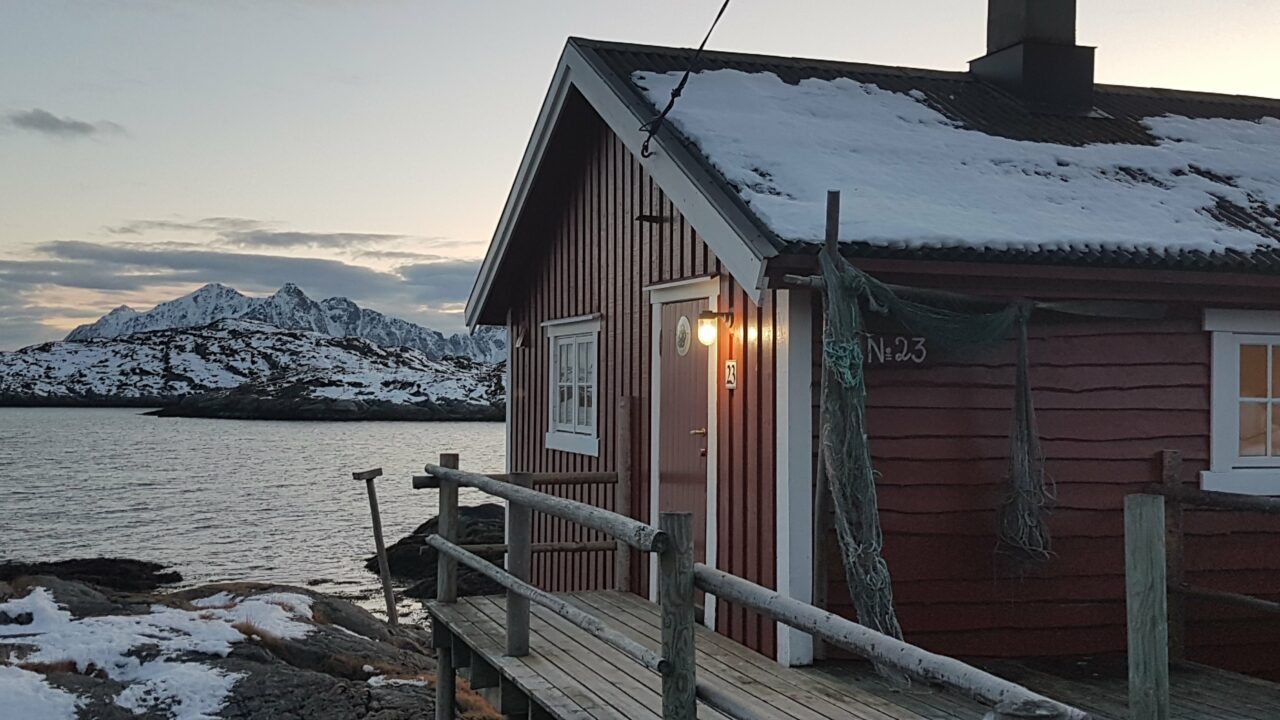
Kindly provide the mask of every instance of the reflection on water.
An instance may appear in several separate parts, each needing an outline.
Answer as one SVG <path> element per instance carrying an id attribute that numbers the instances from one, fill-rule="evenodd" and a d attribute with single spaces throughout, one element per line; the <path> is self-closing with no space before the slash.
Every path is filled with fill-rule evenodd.
<path id="1" fill-rule="evenodd" d="M 0 559 L 54 560 L 88 556 L 119 556 L 153 560 L 174 566 L 190 584 L 233 579 L 310 584 L 320 591 L 372 596 L 378 578 L 362 568 L 362 559 L 373 550 L 365 483 L 351 480 L 352 471 L 383 467 L 378 489 L 384 533 L 390 544 L 436 513 L 436 491 L 410 489 L 410 477 L 441 452 L 460 452 L 463 468 L 487 471 L 502 470 L 505 457 L 502 423 L 352 423 L 243 421 L 151 418 L 131 409 L 0 409 Z M 485 502 L 488 497 L 462 488 L 461 504 Z"/>

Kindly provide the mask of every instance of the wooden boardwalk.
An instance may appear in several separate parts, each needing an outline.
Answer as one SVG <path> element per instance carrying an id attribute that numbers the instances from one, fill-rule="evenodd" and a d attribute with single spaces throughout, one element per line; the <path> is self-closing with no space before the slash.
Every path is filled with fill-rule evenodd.
<path id="1" fill-rule="evenodd" d="M 486 688 L 505 713 L 517 717 L 561 719 L 661 720 L 661 682 L 657 675 L 639 666 L 635 661 L 541 606 L 532 608 L 530 654 L 520 658 L 505 657 L 505 596 L 460 598 L 456 604 L 429 603 L 438 630 L 448 633 L 461 674 L 478 689 Z M 830 663 L 811 668 L 787 668 L 701 626 L 697 631 L 697 670 L 699 680 L 722 692 L 750 717 L 784 720 L 979 720 L 988 712 L 984 706 L 951 692 L 917 685 L 901 691 L 880 680 L 865 663 Z M 1173 673 L 1173 720 L 1273 720 L 1280 717 L 1280 685 L 1200 666 L 1182 666 Z M 1094 713 L 1099 720 L 1127 720 L 1127 693 L 1124 676 L 1064 678 L 1045 663 L 999 662 L 974 663 L 1051 697 Z M 661 650 L 659 608 L 633 595 L 609 591 L 561 595 L 652 650 Z M 732 720 L 732 716 L 700 704 L 699 720 Z"/>

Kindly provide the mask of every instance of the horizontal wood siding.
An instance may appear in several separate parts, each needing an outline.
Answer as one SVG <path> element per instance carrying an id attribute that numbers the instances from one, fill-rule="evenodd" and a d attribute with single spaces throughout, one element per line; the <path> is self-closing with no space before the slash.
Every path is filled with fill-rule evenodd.
<path id="1" fill-rule="evenodd" d="M 513 348 L 511 360 L 511 464 L 514 471 L 607 471 L 616 469 L 616 401 L 623 396 L 635 397 L 631 439 L 634 472 L 631 499 L 634 517 L 649 519 L 651 331 L 651 309 L 645 287 L 664 282 L 722 274 L 719 262 L 636 159 L 576 94 L 554 138 L 548 167 L 543 168 L 529 204 L 534 214 L 522 219 L 513 248 L 521 248 L 510 283 L 512 338 L 524 334 L 524 344 Z M 722 275 L 722 306 L 742 315 L 734 330 L 743 333 L 731 350 L 739 360 L 743 381 L 732 396 L 721 390 L 720 409 L 733 411 L 733 420 L 719 419 L 720 567 L 758 582 L 773 585 L 773 406 L 772 303 L 756 308 L 727 275 Z M 599 458 L 545 449 L 549 407 L 547 339 L 540 325 L 546 320 L 600 314 L 599 385 Z M 553 591 L 577 591 L 611 587 L 614 582 L 611 553 L 534 555 L 533 576 L 539 586 Z M 773 652 L 773 631 L 758 616 L 723 610 L 723 631 L 759 650 Z M 535 513 L 536 542 L 597 540 L 596 534 Z M 605 507 L 615 507 L 612 487 L 563 487 L 557 494 Z M 648 558 L 637 557 L 632 570 L 632 587 L 643 595 L 648 593 Z"/>
<path id="2" fill-rule="evenodd" d="M 1208 467 L 1210 336 L 1201 329 L 1198 310 L 1189 309 L 1170 320 L 1146 323 L 1113 320 L 1035 321 L 1030 334 L 1031 379 L 1048 472 L 1057 485 L 1057 508 L 1050 520 L 1055 558 L 1018 578 L 997 570 L 994 548 L 995 510 L 1006 488 L 1015 350 L 1013 342 L 958 362 L 930 363 L 922 367 L 884 366 L 868 368 L 868 420 L 873 458 L 882 475 L 878 487 L 888 560 L 900 617 L 908 639 L 942 654 L 1005 657 L 1123 652 L 1125 645 L 1123 498 L 1159 480 L 1152 456 L 1165 448 L 1183 452 L 1187 484 L 1198 484 L 1198 472 Z M 1190 583 L 1275 597 L 1280 590 L 1280 523 L 1233 514 L 1190 512 L 1186 525 Z M 1280 669 L 1280 623 L 1247 622 L 1241 613 L 1192 602 L 1187 637 L 1189 657 L 1224 667 L 1276 676 Z M 853 614 L 834 535 L 825 545 L 830 604 L 841 612 Z"/>

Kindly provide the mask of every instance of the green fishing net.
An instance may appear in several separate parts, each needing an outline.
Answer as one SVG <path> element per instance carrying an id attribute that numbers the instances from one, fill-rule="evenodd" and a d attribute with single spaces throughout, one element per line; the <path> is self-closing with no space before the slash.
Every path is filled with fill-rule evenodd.
<path id="1" fill-rule="evenodd" d="M 1044 517 L 1053 497 L 1046 481 L 1029 385 L 1026 328 L 1032 305 L 1020 301 L 994 311 L 986 312 L 902 298 L 893 289 L 862 272 L 834 253 L 826 250 L 820 256 L 824 294 L 823 361 L 822 367 L 819 470 L 829 486 L 846 576 L 860 623 L 898 639 L 903 635 L 896 616 L 888 566 L 882 556 L 883 539 L 876 490 L 877 471 L 873 468 L 866 419 L 865 346 L 866 313 L 881 314 L 910 334 L 924 338 L 932 350 L 956 357 L 1005 341 L 1015 332 L 1019 344 L 1011 439 L 1009 491 L 998 513 L 998 553 L 1027 560 L 1047 559 L 1051 544 Z"/>

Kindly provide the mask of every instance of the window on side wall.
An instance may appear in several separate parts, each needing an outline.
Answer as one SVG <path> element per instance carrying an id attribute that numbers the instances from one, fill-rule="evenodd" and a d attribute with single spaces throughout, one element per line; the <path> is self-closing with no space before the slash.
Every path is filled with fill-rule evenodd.
<path id="1" fill-rule="evenodd" d="M 1210 470 L 1202 475 L 1203 489 L 1257 495 L 1280 495 L 1280 313 L 1258 311 L 1208 310 L 1205 316 L 1205 329 L 1212 333 L 1212 361 Z"/>
<path id="2" fill-rule="evenodd" d="M 546 448 L 594 456 L 598 455 L 598 342 L 600 322 L 595 316 L 546 322 L 543 326 L 547 339 L 549 378 L 549 418 Z"/>

